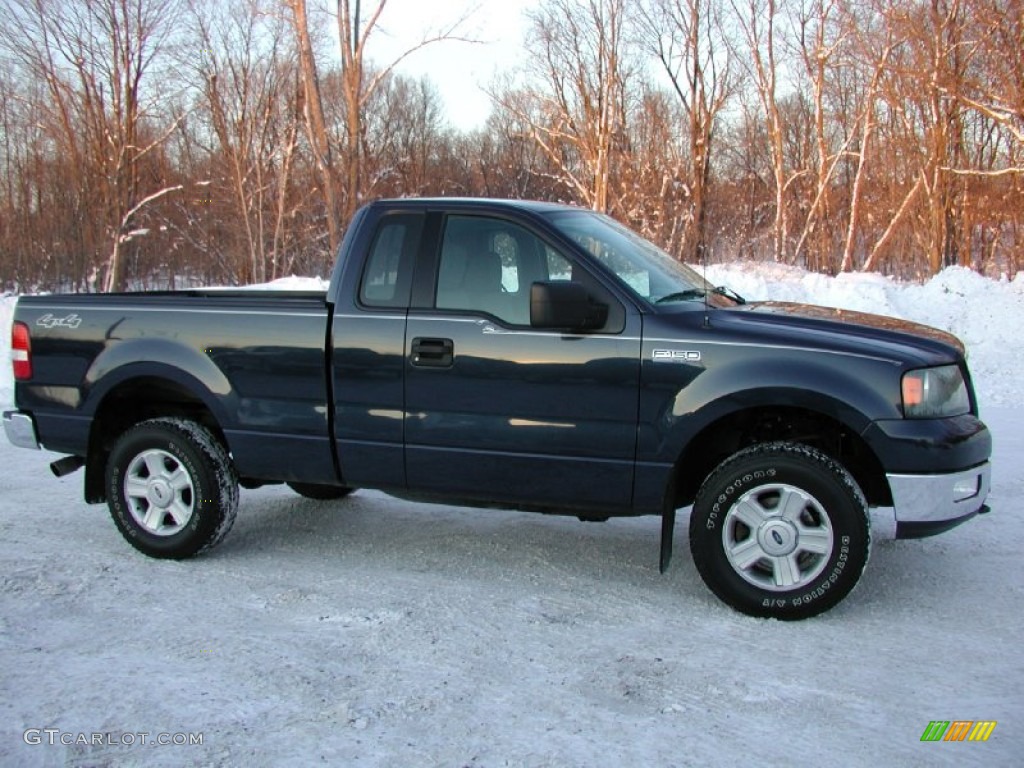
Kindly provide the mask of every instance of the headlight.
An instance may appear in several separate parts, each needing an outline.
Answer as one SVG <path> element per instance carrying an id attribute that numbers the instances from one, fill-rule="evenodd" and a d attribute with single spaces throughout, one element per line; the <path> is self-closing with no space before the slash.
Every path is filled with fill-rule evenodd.
<path id="1" fill-rule="evenodd" d="M 914 370 L 904 374 L 902 380 L 902 399 L 905 418 L 937 418 L 961 415 L 970 412 L 970 402 L 967 388 L 959 368 L 955 364 L 940 367 Z"/>

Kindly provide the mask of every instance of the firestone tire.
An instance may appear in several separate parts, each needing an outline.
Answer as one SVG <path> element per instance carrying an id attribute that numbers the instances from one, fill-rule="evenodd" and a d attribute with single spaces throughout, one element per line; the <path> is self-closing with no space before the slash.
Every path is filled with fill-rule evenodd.
<path id="1" fill-rule="evenodd" d="M 695 565 L 706 585 L 723 601 L 744 614 L 788 620 L 804 619 L 829 610 L 849 594 L 858 581 L 868 559 L 870 547 L 869 518 L 863 493 L 851 475 L 837 462 L 813 448 L 795 443 L 778 442 L 757 445 L 739 452 L 722 463 L 705 481 L 696 497 L 689 523 L 690 545 Z"/>
<path id="2" fill-rule="evenodd" d="M 121 435 L 110 454 L 106 470 L 106 488 L 109 510 L 117 527 L 128 543 L 144 554 L 157 558 L 182 559 L 196 555 L 217 545 L 229 531 L 236 517 L 239 496 L 237 476 L 226 450 L 208 429 L 193 421 L 173 418 L 161 418 L 142 422 Z"/>
<path id="3" fill-rule="evenodd" d="M 286 484 L 296 493 L 308 499 L 325 501 L 341 499 L 351 494 L 355 489 L 345 486 L 337 486 L 294 482 L 290 482 Z"/>

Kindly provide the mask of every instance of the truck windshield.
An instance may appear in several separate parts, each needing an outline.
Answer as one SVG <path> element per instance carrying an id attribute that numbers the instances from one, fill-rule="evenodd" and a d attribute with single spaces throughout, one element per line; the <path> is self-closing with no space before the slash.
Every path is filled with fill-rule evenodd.
<path id="1" fill-rule="evenodd" d="M 547 218 L 557 229 L 589 252 L 599 261 L 618 276 L 621 281 L 639 297 L 651 303 L 660 304 L 687 301 L 706 301 L 715 306 L 728 307 L 744 301 L 724 287 L 712 287 L 694 270 L 674 258 L 637 234 L 607 216 L 589 211 L 574 211 L 560 211 L 547 214 Z"/>

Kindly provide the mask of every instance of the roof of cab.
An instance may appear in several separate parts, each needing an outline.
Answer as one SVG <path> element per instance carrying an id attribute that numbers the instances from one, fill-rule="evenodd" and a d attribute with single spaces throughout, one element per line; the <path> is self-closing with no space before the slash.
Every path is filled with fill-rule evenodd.
<path id="1" fill-rule="evenodd" d="M 446 197 L 411 197 L 374 200 L 370 205 L 393 208 L 397 207 L 428 208 L 503 209 L 525 210 L 538 213 L 573 210 L 587 210 L 574 205 L 533 200 L 506 199 L 500 198 Z"/>

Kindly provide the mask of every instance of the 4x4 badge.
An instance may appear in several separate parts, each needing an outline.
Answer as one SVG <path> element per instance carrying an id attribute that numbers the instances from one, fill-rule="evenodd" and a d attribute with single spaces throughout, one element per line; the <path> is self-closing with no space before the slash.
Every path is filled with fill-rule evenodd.
<path id="1" fill-rule="evenodd" d="M 74 329 L 79 327 L 83 320 L 76 314 L 71 314 L 65 317 L 56 318 L 53 314 L 47 313 L 36 320 L 36 325 L 42 327 L 50 329 L 58 327 L 69 328 Z"/>

